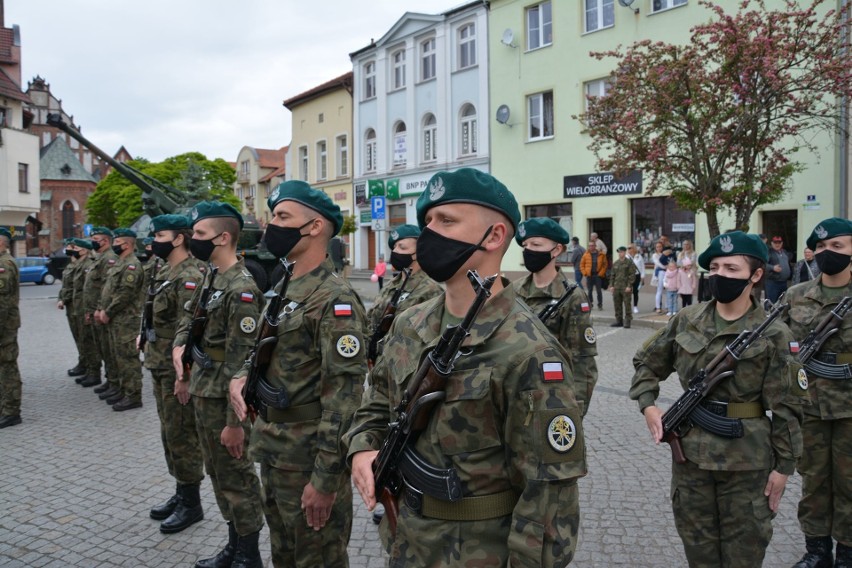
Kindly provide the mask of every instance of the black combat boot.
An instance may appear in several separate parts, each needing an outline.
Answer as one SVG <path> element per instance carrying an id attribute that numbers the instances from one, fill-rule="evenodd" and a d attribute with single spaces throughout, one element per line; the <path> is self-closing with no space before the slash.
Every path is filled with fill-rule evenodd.
<path id="1" fill-rule="evenodd" d="M 97 386 L 101 384 L 101 379 L 96 376 L 87 376 L 85 380 L 79 384 L 83 387 L 88 387 Z"/>
<path id="2" fill-rule="evenodd" d="M 133 409 L 137 408 L 141 408 L 143 405 L 142 401 L 140 400 L 135 401 L 124 395 L 119 401 L 112 405 L 113 410 L 119 412 Z"/>
<path id="3" fill-rule="evenodd" d="M 119 387 L 109 386 L 106 390 L 101 392 L 97 397 L 102 400 L 106 400 L 115 396 L 120 393 Z M 105 383 L 108 384 L 110 383 Z"/>
<path id="4" fill-rule="evenodd" d="M 150 511 L 150 518 L 156 520 L 162 521 L 168 518 L 174 511 L 177 506 L 179 499 L 178 491 L 180 486 L 178 485 L 174 494 L 164 503 L 153 507 Z"/>
<path id="5" fill-rule="evenodd" d="M 833 557 L 832 552 L 832 540 L 830 536 L 824 537 L 806 537 L 806 553 L 799 562 L 794 565 L 793 568 L 832 568 Z"/>
<path id="6" fill-rule="evenodd" d="M 80 375 L 84 375 L 86 372 L 85 368 L 79 363 L 74 367 L 67 371 L 68 376 L 75 377 Z"/>
<path id="7" fill-rule="evenodd" d="M 200 484 L 190 484 L 188 485 L 179 485 L 177 490 L 178 494 L 178 503 L 172 514 L 160 524 L 160 531 L 165 534 L 176 533 L 181 531 L 195 523 L 203 520 L 204 516 L 199 492 L 200 488 Z"/>
<path id="8" fill-rule="evenodd" d="M 100 385 L 93 389 L 93 393 L 100 394 L 106 391 L 110 388 L 110 384 L 106 381 L 105 381 L 100 384 Z"/>
<path id="9" fill-rule="evenodd" d="M 76 384 L 80 384 L 89 379 L 91 377 L 88 375 L 84 375 L 80 376 L 77 376 L 74 380 Z"/>
<path id="10" fill-rule="evenodd" d="M 239 536 L 238 541 L 237 550 L 231 568 L 263 568 L 263 563 L 260 555 L 258 543 L 260 530 L 245 536 Z"/>
<path id="11" fill-rule="evenodd" d="M 112 406 L 123 400 L 125 398 L 119 388 L 116 394 L 110 397 L 105 399 L 105 401 L 108 405 Z"/>
<path id="12" fill-rule="evenodd" d="M 836 556 L 834 568 L 852 568 L 852 547 L 844 545 L 838 542 L 836 550 Z"/>
<path id="13" fill-rule="evenodd" d="M 229 521 L 228 526 L 229 537 L 227 545 L 214 557 L 197 561 L 194 568 L 230 568 L 234 560 L 239 539 L 239 537 L 233 524 Z"/>

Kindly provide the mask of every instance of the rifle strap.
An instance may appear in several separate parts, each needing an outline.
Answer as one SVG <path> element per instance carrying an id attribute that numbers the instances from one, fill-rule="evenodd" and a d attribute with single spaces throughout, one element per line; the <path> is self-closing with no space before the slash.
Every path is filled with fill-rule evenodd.
<path id="1" fill-rule="evenodd" d="M 426 495 L 422 495 L 422 505 L 421 516 L 429 518 L 451 521 L 474 521 L 498 518 L 512 514 L 519 497 L 518 493 L 513 488 L 499 493 L 481 496 L 465 497 L 455 502 L 442 501 Z"/>
<path id="2" fill-rule="evenodd" d="M 216 362 L 226 362 L 226 350 L 223 348 L 203 347 L 203 352 L 207 354 L 211 361 Z"/>
<path id="3" fill-rule="evenodd" d="M 760 402 L 756 402 L 738 403 L 703 400 L 702 405 L 715 414 L 719 416 L 735 419 L 743 419 L 756 418 L 765 416 L 765 410 Z"/>
<path id="4" fill-rule="evenodd" d="M 175 334 L 173 330 L 163 330 L 161 331 L 157 331 L 157 335 L 158 339 L 164 339 L 173 340 L 175 336 Z"/>
<path id="5" fill-rule="evenodd" d="M 266 407 L 265 411 L 262 415 L 266 422 L 277 423 L 291 423 L 308 421 L 321 418 L 322 412 L 322 407 L 319 401 L 283 409 L 279 409 L 271 407 Z"/>

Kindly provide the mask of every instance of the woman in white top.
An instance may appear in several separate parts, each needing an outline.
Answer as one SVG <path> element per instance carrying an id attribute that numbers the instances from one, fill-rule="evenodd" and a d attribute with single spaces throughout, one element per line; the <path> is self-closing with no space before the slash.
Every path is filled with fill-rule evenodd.
<path id="1" fill-rule="evenodd" d="M 645 265 L 644 258 L 635 244 L 631 243 L 628 247 L 628 255 L 634 263 L 637 271 L 633 284 L 633 312 L 638 314 L 638 306 L 639 290 L 643 282 L 645 271 Z"/>
<path id="2" fill-rule="evenodd" d="M 652 261 L 654 265 L 654 276 L 657 280 L 656 286 L 657 288 L 655 298 L 655 312 L 662 313 L 661 306 L 664 284 L 664 278 L 666 267 L 660 260 L 662 256 L 663 247 L 663 243 L 658 240 L 655 244 L 655 251 L 652 256 Z"/>
<path id="3" fill-rule="evenodd" d="M 697 273 L 697 254 L 693 247 L 692 241 L 688 240 L 683 240 L 683 248 L 677 255 L 678 266 L 682 266 L 682 261 L 688 257 L 691 263 L 691 268 L 693 272 Z"/>

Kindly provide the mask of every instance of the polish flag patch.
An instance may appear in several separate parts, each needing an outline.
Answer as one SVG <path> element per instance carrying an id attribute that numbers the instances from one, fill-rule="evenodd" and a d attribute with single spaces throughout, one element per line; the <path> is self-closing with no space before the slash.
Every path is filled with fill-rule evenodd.
<path id="1" fill-rule="evenodd" d="M 254 297 L 252 293 L 251 293 L 246 292 L 242 293 L 240 297 L 241 301 L 246 302 L 253 302 Z"/>
<path id="2" fill-rule="evenodd" d="M 542 368 L 544 381 L 546 382 L 563 381 L 564 379 L 562 364 L 558 362 L 549 362 L 543 364 Z"/>
<path id="3" fill-rule="evenodd" d="M 588 312 L 590 311 L 590 307 L 588 303 L 586 302 L 584 302 L 580 304 L 581 311 L 584 312 Z"/>
<path id="4" fill-rule="evenodd" d="M 800 349 L 799 344 L 798 342 L 789 342 L 789 347 L 790 353 L 794 354 L 798 353 Z"/>
<path id="5" fill-rule="evenodd" d="M 197 284 L 194 282 L 187 281 L 186 283 L 185 281 L 185 289 L 190 290 L 194 290 L 197 288 Z"/>
<path id="6" fill-rule="evenodd" d="M 128 265 L 128 270 L 136 270 L 136 266 L 131 264 L 132 265 Z"/>
<path id="7" fill-rule="evenodd" d="M 351 304 L 334 304 L 334 316 L 338 317 L 352 316 L 352 309 Z"/>

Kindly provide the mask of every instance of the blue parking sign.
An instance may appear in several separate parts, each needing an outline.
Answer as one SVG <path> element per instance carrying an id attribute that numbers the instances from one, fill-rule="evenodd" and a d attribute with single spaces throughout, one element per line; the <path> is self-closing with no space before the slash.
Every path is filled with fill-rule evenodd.
<path id="1" fill-rule="evenodd" d="M 386 198 L 382 196 L 375 196 L 371 198 L 371 219 L 386 219 Z"/>
<path id="2" fill-rule="evenodd" d="M 83 227 L 83 233 L 85 237 L 87 237 L 91 236 L 92 228 L 93 230 L 93 224 L 84 224 Z"/>

